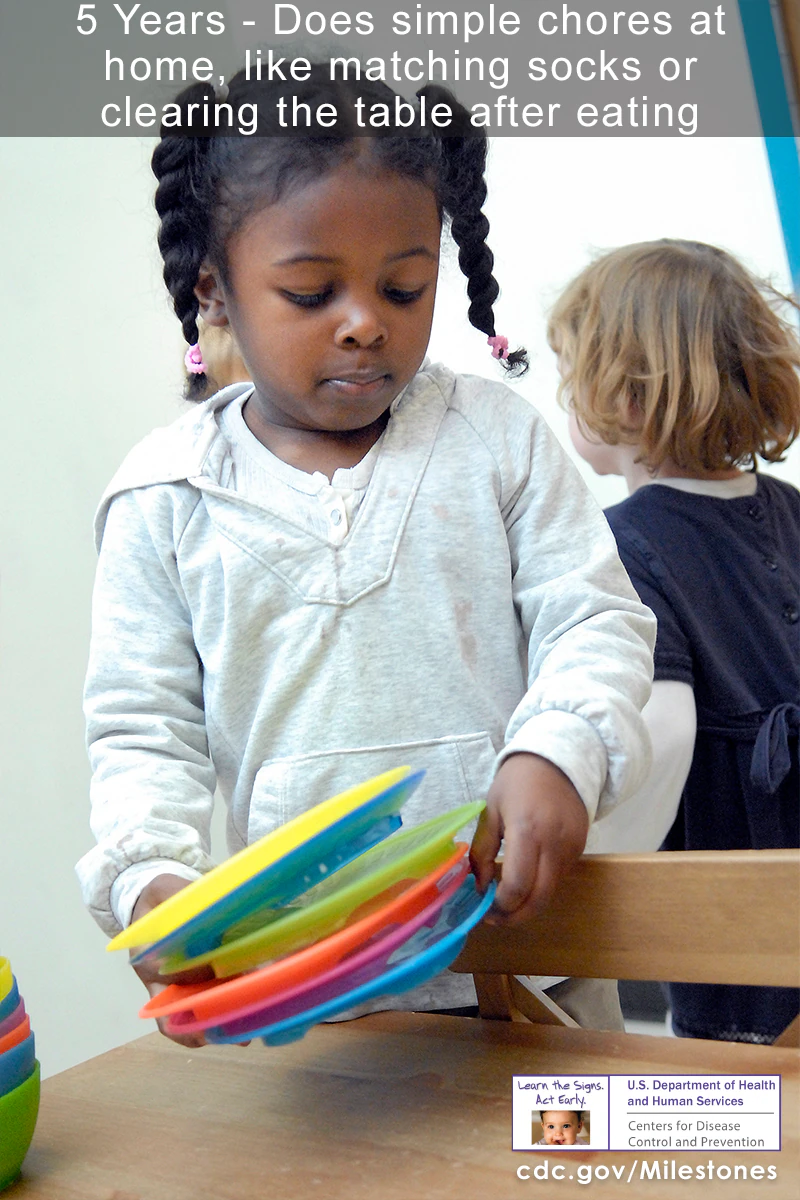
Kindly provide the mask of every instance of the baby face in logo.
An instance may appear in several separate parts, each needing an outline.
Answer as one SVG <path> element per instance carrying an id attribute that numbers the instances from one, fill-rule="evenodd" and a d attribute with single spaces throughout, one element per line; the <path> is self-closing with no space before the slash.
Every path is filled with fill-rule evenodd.
<path id="1" fill-rule="evenodd" d="M 582 1127 L 582 1118 L 580 1113 L 572 1111 L 560 1110 L 545 1110 L 540 1113 L 544 1136 L 544 1143 L 548 1145 L 574 1145 Z"/>

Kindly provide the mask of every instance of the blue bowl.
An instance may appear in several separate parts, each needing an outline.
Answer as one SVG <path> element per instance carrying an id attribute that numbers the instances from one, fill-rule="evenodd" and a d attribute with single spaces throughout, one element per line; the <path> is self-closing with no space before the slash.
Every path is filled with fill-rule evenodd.
<path id="1" fill-rule="evenodd" d="M 4 1096 L 17 1088 L 33 1073 L 35 1066 L 35 1043 L 34 1034 L 30 1033 L 23 1041 L 0 1055 L 0 1097 Z"/>

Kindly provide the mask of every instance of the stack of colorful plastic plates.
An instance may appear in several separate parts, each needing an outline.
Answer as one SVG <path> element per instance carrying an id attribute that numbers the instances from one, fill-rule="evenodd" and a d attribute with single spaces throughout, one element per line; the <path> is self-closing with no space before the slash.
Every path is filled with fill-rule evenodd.
<path id="1" fill-rule="evenodd" d="M 191 959 L 169 959 L 167 973 L 197 968 L 210 962 L 217 977 L 229 976 L 286 956 L 329 935 L 370 910 L 389 902 L 397 894 L 439 867 L 452 854 L 454 834 L 478 814 L 481 804 L 470 804 L 444 814 L 411 829 L 402 831 L 353 860 L 330 878 L 312 888 L 291 904 L 267 911 L 262 910 L 229 930 L 218 948 Z"/>
<path id="2" fill-rule="evenodd" d="M 297 1039 L 316 1023 L 379 996 L 411 989 L 446 968 L 458 953 L 469 929 L 485 914 L 494 890 L 480 896 L 468 871 L 467 844 L 453 841 L 457 832 L 477 817 L 483 802 L 469 803 L 401 833 L 399 809 L 423 777 L 401 767 L 349 790 L 302 815 L 245 850 L 159 906 L 113 940 L 109 948 L 138 947 L 135 962 L 151 963 L 165 976 L 204 967 L 213 971 L 215 979 L 199 984 L 169 986 L 142 1009 L 141 1016 L 165 1018 L 171 1034 L 205 1032 L 208 1041 L 240 1041 L 259 1036 L 269 1045 Z"/>
<path id="3" fill-rule="evenodd" d="M 459 843 L 450 857 L 437 869 L 381 907 L 363 916 L 336 933 L 313 944 L 294 954 L 242 975 L 216 984 L 172 985 L 149 1002 L 141 1013 L 155 1017 L 178 1015 L 182 1025 L 209 1028 L 219 1023 L 223 1016 L 244 1016 L 263 1007 L 268 1000 L 284 996 L 300 987 L 313 983 L 364 948 L 380 942 L 441 899 L 442 903 L 462 882 L 468 871 L 464 843 Z"/>

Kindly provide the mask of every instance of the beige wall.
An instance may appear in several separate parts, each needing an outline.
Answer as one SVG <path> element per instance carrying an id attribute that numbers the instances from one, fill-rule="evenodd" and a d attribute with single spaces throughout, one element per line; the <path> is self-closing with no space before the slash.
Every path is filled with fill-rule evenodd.
<path id="1" fill-rule="evenodd" d="M 83 748 L 80 693 L 86 655 L 94 555 L 89 528 L 96 500 L 127 449 L 153 426 L 179 413 L 181 338 L 163 293 L 155 244 L 147 140 L 10 139 L 0 142 L 4 370 L 0 530 L 2 562 L 0 712 L 0 953 L 10 957 L 32 1017 L 45 1074 L 54 1072 L 146 1031 L 135 1015 L 144 993 L 121 957 L 104 955 L 104 939 L 81 907 L 72 864 L 90 845 L 87 821 L 88 772 Z M 673 140 L 507 140 L 496 143 L 492 162 L 492 241 L 503 291 L 497 328 L 532 350 L 533 368 L 520 390 L 541 407 L 564 439 L 564 418 L 553 405 L 556 371 L 543 337 L 543 313 L 560 285 L 583 265 L 590 250 L 648 237 L 685 236 L 719 242 L 786 287 L 786 268 L 762 145 L 758 142 Z M 491 375 L 494 368 L 483 341 L 465 322 L 462 281 L 451 263 L 444 274 L 431 353 L 462 369 Z M 588 480 L 603 503 L 623 497 L 620 482 Z M 777 470 L 785 476 L 799 467 L 797 451 L 792 463 Z"/>

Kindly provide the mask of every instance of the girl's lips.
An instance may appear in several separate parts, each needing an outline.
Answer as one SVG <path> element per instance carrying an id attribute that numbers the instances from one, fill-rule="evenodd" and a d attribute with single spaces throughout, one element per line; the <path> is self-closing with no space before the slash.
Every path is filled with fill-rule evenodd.
<path id="1" fill-rule="evenodd" d="M 351 396 L 355 397 L 372 395 L 384 389 L 390 378 L 387 374 L 374 375 L 362 377 L 356 376 L 332 377 L 324 380 L 325 385 Z"/>

